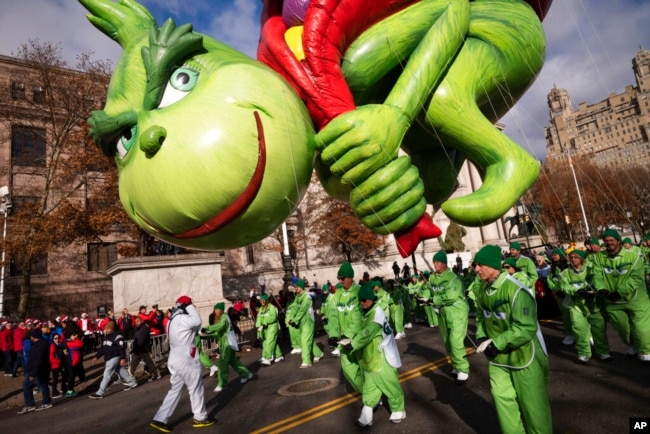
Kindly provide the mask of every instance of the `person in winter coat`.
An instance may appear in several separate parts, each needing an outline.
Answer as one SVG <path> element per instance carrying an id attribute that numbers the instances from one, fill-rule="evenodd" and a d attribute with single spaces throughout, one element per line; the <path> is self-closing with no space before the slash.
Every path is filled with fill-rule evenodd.
<path id="1" fill-rule="evenodd" d="M 159 379 L 162 377 L 161 376 L 157 368 L 150 355 L 151 347 L 151 339 L 149 326 L 143 322 L 143 320 L 139 317 L 135 317 L 135 329 L 132 346 L 132 355 L 130 365 L 130 371 L 133 375 L 141 360 L 143 359 L 151 376 L 149 381 Z"/>
<path id="2" fill-rule="evenodd" d="M 105 332 L 105 336 L 102 345 L 97 352 L 93 360 L 95 364 L 100 357 L 104 357 L 105 361 L 105 367 L 103 377 L 98 390 L 95 394 L 91 394 L 88 398 L 95 399 L 102 399 L 104 396 L 114 374 L 117 372 L 119 376 L 128 386 L 123 390 L 129 390 L 134 388 L 138 385 L 136 381 L 128 372 L 126 368 L 127 363 L 126 356 L 126 350 L 124 340 L 120 333 L 116 329 L 116 324 L 112 322 L 106 325 Z"/>
<path id="3" fill-rule="evenodd" d="M 25 377 L 23 383 L 23 390 L 25 406 L 18 414 L 24 414 L 33 411 L 45 410 L 52 407 L 48 382 L 50 374 L 49 351 L 49 345 L 47 341 L 43 339 L 41 329 L 37 328 L 30 331 L 30 339 L 31 343 L 27 361 L 25 368 Z M 42 401 L 42 405 L 36 409 L 35 405 L 33 388 L 36 383 L 41 393 Z"/>
<path id="4" fill-rule="evenodd" d="M 190 297 L 183 295 L 177 299 L 167 330 L 170 350 L 168 360 L 168 368 L 171 375 L 170 379 L 171 387 L 150 424 L 151 427 L 162 432 L 170 432 L 172 428 L 167 423 L 174 411 L 180 399 L 184 385 L 188 390 L 192 410 L 194 418 L 192 426 L 196 428 L 208 427 L 216 422 L 208 417 L 204 397 L 204 385 L 202 377 L 202 370 L 196 345 L 196 336 L 201 328 L 201 318 Z"/>
<path id="5" fill-rule="evenodd" d="M 259 309 L 256 321 L 257 335 L 262 343 L 262 357 L 261 364 L 269 366 L 273 361 L 278 362 L 284 360 L 280 347 L 277 343 L 279 327 L 278 322 L 278 309 L 270 303 L 268 294 L 263 293 L 260 298 L 261 304 L 261 308 Z"/>
<path id="6" fill-rule="evenodd" d="M 480 341 L 476 352 L 485 354 L 489 361 L 488 371 L 490 377 L 491 391 L 502 433 L 552 433 L 552 419 L 547 390 L 549 375 L 548 359 L 545 344 L 537 321 L 535 299 L 530 289 L 507 273 L 501 272 L 501 247 L 494 245 L 486 245 L 480 249 L 474 257 L 475 269 L 480 281 L 476 290 L 476 302 L 478 311 L 476 336 Z"/>
<path id="7" fill-rule="evenodd" d="M 49 348 L 49 357 L 52 375 L 52 392 L 51 394 L 52 398 L 57 398 L 67 391 L 67 373 L 65 369 L 66 368 L 65 353 L 67 350 L 64 338 L 59 333 L 54 333 L 52 336 L 52 341 Z M 59 376 L 61 376 L 61 388 L 62 392 L 60 392 L 58 388 Z"/>
<path id="8" fill-rule="evenodd" d="M 399 381 L 397 370 L 401 365 L 398 349 L 391 329 L 385 314 L 381 307 L 375 303 L 376 299 L 373 282 L 365 282 L 358 292 L 358 299 L 363 313 L 359 331 L 349 342 L 344 341 L 342 348 L 344 353 L 356 353 L 363 373 L 362 399 L 363 405 L 360 417 L 357 422 L 362 427 L 372 425 L 374 407 L 378 405 L 383 394 L 387 397 L 389 407 L 391 411 L 390 422 L 399 423 L 406 417 L 404 394 Z"/>
<path id="9" fill-rule="evenodd" d="M 81 332 L 76 329 L 71 332 L 69 340 L 67 340 L 66 344 L 68 352 L 66 355 L 68 372 L 67 383 L 68 389 L 65 396 L 70 397 L 78 395 L 74 390 L 75 377 L 79 378 L 79 382 L 85 381 L 85 370 L 83 364 L 82 349 L 83 351 L 83 342 L 80 338 Z"/>

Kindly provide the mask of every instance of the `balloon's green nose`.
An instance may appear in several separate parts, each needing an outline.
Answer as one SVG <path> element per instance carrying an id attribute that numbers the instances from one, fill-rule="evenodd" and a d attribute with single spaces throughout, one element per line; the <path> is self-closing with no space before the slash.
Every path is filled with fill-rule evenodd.
<path id="1" fill-rule="evenodd" d="M 145 154 L 147 158 L 152 158 L 156 154 L 163 144 L 166 138 L 166 131 L 164 127 L 155 125 L 148 128 L 140 137 L 140 148 Z"/>

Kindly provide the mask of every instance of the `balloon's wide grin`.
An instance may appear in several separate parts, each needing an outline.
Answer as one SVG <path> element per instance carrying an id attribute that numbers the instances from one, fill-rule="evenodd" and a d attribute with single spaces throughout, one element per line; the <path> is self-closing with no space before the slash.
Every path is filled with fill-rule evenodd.
<path id="1" fill-rule="evenodd" d="M 254 113 L 258 135 L 258 159 L 256 168 L 247 186 L 240 196 L 229 205 L 223 211 L 206 222 L 195 228 L 182 233 L 176 234 L 165 233 L 166 235 L 181 239 L 197 238 L 208 235 L 219 230 L 237 217 L 248 208 L 255 198 L 261 186 L 265 171 L 266 163 L 266 146 L 263 125 L 258 112 L 256 110 Z M 141 219 L 151 227 L 155 227 L 144 219 Z"/>

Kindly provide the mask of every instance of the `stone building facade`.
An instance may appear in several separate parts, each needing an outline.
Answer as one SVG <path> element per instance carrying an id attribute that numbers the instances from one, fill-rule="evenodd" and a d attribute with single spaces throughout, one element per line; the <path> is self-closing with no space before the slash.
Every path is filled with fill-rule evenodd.
<path id="1" fill-rule="evenodd" d="M 636 85 L 627 85 L 623 93 L 612 93 L 604 100 L 591 104 L 582 101 L 576 109 L 572 106 L 568 90 L 554 87 L 547 96 L 549 109 L 550 123 L 545 129 L 547 161 L 564 161 L 571 157 L 589 157 L 594 164 L 604 167 L 620 168 L 637 165 L 646 166 L 650 165 L 650 52 L 641 47 L 632 62 Z M 563 164 L 558 167 L 569 169 L 568 164 Z"/>

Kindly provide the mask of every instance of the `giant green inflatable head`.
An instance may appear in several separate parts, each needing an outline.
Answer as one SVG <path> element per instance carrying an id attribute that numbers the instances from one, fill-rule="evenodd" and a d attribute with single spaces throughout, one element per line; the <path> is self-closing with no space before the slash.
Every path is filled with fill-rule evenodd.
<path id="1" fill-rule="evenodd" d="M 124 50 L 110 83 L 105 109 L 92 114 L 90 121 L 93 138 L 107 155 L 115 156 L 119 173 L 120 199 L 127 213 L 141 228 L 161 240 L 185 247 L 209 250 L 240 247 L 264 238 L 282 223 L 297 206 L 309 183 L 314 160 L 313 125 L 305 106 L 287 82 L 268 67 L 213 39 L 193 32 L 190 25 L 177 27 L 170 19 L 160 28 L 145 8 L 132 1 L 80 0 L 92 14 L 88 17 L 93 24 L 120 44 Z"/>

